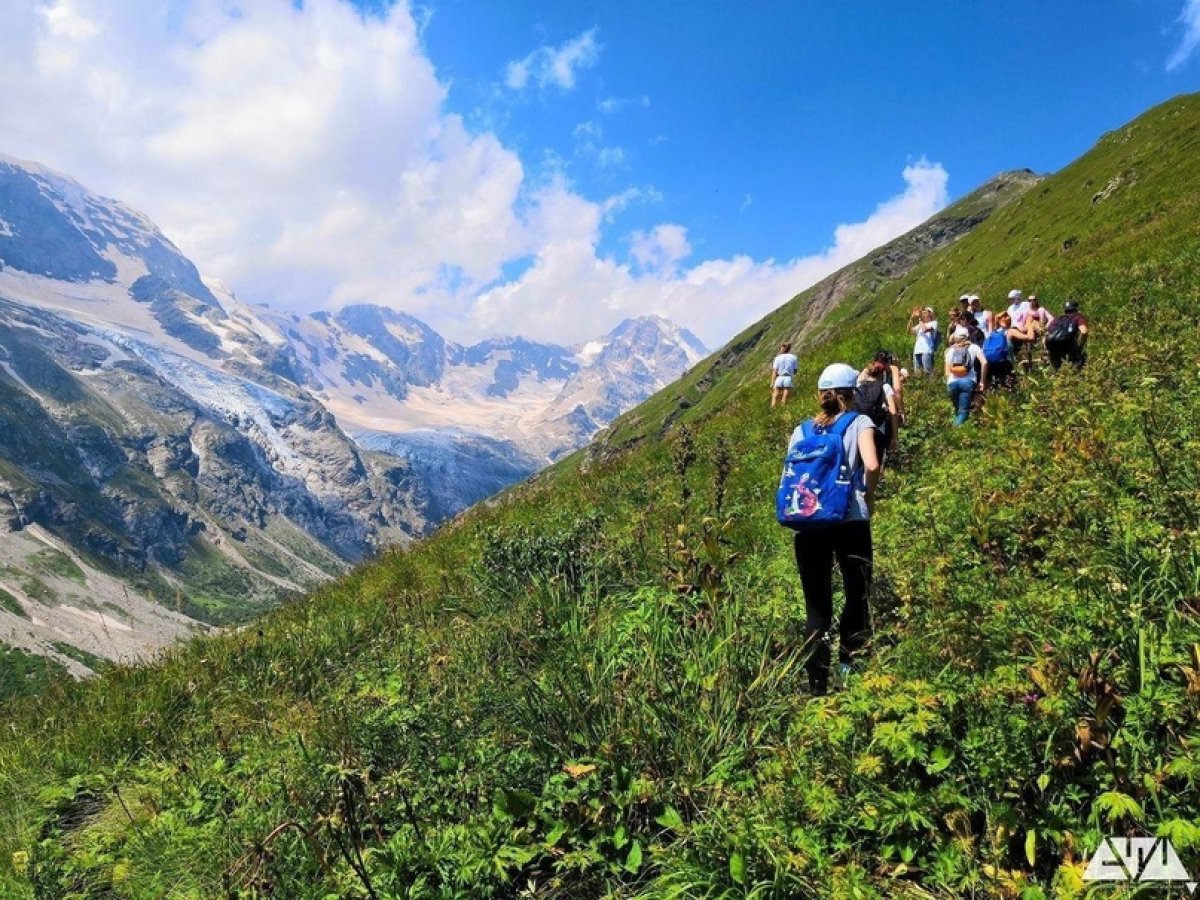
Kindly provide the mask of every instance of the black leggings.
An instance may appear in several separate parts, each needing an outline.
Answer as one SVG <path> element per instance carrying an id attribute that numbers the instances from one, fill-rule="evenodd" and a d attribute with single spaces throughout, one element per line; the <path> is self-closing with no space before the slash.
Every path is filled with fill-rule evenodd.
<path id="1" fill-rule="evenodd" d="M 828 635 L 833 620 L 833 597 L 832 570 L 835 556 L 842 576 L 846 604 L 840 619 L 840 662 L 849 663 L 870 637 L 870 620 L 868 602 L 873 561 L 872 535 L 869 521 L 852 521 L 809 532 L 798 532 L 795 536 L 795 554 L 806 604 L 806 645 L 813 648 L 806 667 L 814 693 L 824 693 L 827 689 L 831 653 Z"/>
<path id="2" fill-rule="evenodd" d="M 1070 345 L 1066 347 L 1058 347 L 1051 344 L 1048 348 L 1051 366 L 1057 372 L 1064 361 L 1070 361 L 1078 370 L 1083 367 L 1085 358 L 1082 348 L 1077 345 Z"/>
<path id="3" fill-rule="evenodd" d="M 1015 383 L 1013 362 L 1007 359 L 996 363 L 989 364 L 989 388 L 993 389 L 1013 387 Z"/>

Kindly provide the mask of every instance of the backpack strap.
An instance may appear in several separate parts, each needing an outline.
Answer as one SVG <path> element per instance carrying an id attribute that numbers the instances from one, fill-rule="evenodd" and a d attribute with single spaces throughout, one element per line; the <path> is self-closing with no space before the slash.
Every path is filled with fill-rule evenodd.
<path id="1" fill-rule="evenodd" d="M 840 414 L 838 418 L 830 427 L 829 432 L 843 438 L 850 425 L 857 416 L 861 414 L 853 410 L 849 410 Z"/>

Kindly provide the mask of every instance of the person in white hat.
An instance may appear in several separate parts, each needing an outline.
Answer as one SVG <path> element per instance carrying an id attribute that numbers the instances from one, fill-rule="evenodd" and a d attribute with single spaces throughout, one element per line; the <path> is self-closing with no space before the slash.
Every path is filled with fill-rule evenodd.
<path id="1" fill-rule="evenodd" d="M 855 489 L 843 520 L 818 529 L 795 533 L 795 556 L 806 604 L 806 646 L 812 649 L 806 666 L 812 692 L 818 696 L 828 691 L 831 656 L 829 633 L 833 618 L 832 570 L 835 558 L 843 580 L 845 604 L 840 620 L 839 637 L 840 671 L 847 675 L 856 656 L 862 652 L 871 634 L 868 600 L 873 562 L 871 519 L 880 467 L 871 417 L 852 411 L 859 372 L 849 365 L 838 363 L 825 367 L 817 382 L 820 413 L 806 423 L 809 429 L 824 431 L 836 426 L 845 428 L 842 437 L 845 456 Z M 789 448 L 804 438 L 804 424 L 794 431 Z M 845 416 L 852 417 L 844 427 L 841 420 Z"/>
<path id="2" fill-rule="evenodd" d="M 1012 321 L 1014 327 L 1019 330 L 1023 330 L 1025 326 L 1025 321 L 1029 313 L 1029 303 L 1024 298 L 1023 292 L 1018 289 L 1012 289 L 1008 295 L 1009 304 L 1007 311 Z"/>
<path id="3" fill-rule="evenodd" d="M 1015 289 L 1009 292 L 1010 304 L 1007 311 L 1012 323 L 1009 331 L 1014 364 L 1018 363 L 1026 373 L 1032 369 L 1035 345 L 1038 338 L 1037 323 L 1033 320 L 1032 310 L 1029 300 L 1025 299 L 1021 291 Z"/>

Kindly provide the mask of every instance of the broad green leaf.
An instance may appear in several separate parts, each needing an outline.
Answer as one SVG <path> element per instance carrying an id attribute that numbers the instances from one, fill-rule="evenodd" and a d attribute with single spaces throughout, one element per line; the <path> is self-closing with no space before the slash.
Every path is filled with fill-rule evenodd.
<path id="1" fill-rule="evenodd" d="M 954 754 L 944 747 L 939 746 L 932 751 L 930 763 L 926 766 L 927 773 L 935 774 L 943 771 L 951 765 L 954 760 Z"/>
<path id="2" fill-rule="evenodd" d="M 1125 818 L 1140 822 L 1144 814 L 1142 808 L 1135 799 L 1126 794 L 1116 791 L 1109 791 L 1101 794 L 1095 801 L 1095 808 L 1098 813 L 1105 813 L 1109 824 L 1115 824 Z"/>
<path id="3" fill-rule="evenodd" d="M 639 841 L 635 840 L 632 844 L 625 860 L 625 869 L 631 873 L 635 873 L 640 869 L 642 862 L 642 849 Z"/>
<path id="4" fill-rule="evenodd" d="M 732 880 L 736 883 L 740 885 L 744 884 L 745 874 L 745 860 L 743 854 L 739 851 L 735 851 L 731 856 L 729 862 L 729 873 Z"/>
<path id="5" fill-rule="evenodd" d="M 623 824 L 619 824 L 616 828 L 612 836 L 612 842 L 614 847 L 619 850 L 623 848 L 628 841 L 626 828 Z"/>
<path id="6" fill-rule="evenodd" d="M 498 818 L 519 818 L 529 815 L 533 810 L 537 800 L 529 791 L 505 788 L 498 788 L 494 796 L 493 805 L 493 815 Z"/>
<path id="7" fill-rule="evenodd" d="M 654 819 L 657 824 L 666 829 L 677 832 L 682 832 L 685 826 L 681 816 L 677 810 L 673 807 L 668 805 L 664 809 L 662 813 Z"/>

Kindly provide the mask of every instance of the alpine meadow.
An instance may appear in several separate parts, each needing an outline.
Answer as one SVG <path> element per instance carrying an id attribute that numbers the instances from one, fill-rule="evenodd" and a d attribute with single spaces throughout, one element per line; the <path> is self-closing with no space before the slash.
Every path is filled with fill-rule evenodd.
<path id="1" fill-rule="evenodd" d="M 33 671 L 38 684 L 8 705 L 0 733 L 0 890 L 5 897 L 555 898 L 814 897 L 893 898 L 1130 896 L 1084 883 L 1084 867 L 1105 836 L 1167 836 L 1190 873 L 1200 868 L 1200 94 L 1154 107 L 1056 174 L 1004 173 L 909 233 L 796 296 L 601 433 L 593 443 L 406 549 L 396 549 L 242 628 L 181 643 L 150 665 L 110 667 L 79 683 L 17 655 L 0 667 Z M 874 635 L 865 668 L 825 697 L 811 697 L 804 671 L 804 608 L 788 533 L 773 520 L 772 505 L 788 434 L 811 409 L 817 375 L 828 362 L 866 360 L 881 346 L 899 350 L 913 305 L 943 306 L 966 289 L 996 299 L 1015 286 L 1036 292 L 1052 310 L 1077 298 L 1092 327 L 1084 370 L 1036 368 L 1014 391 L 992 393 L 966 426 L 954 429 L 942 379 L 909 379 L 901 451 L 884 472 L 875 519 Z M 766 372 L 779 343 L 792 340 L 800 359 L 795 399 L 780 411 L 764 403 Z"/>

